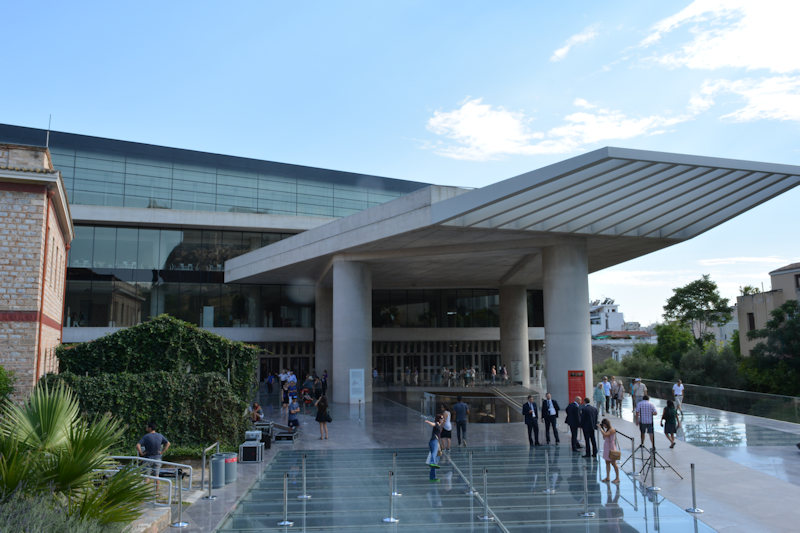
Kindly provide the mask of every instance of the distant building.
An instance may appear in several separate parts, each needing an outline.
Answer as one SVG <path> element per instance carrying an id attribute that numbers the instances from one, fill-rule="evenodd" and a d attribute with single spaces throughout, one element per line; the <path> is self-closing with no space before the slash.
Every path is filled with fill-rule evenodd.
<path id="1" fill-rule="evenodd" d="M 740 326 L 740 338 L 741 354 L 750 355 L 751 350 L 760 341 L 748 339 L 747 332 L 764 328 L 771 315 L 771 311 L 779 307 L 789 300 L 800 300 L 800 262 L 790 264 L 770 272 L 772 290 L 765 292 L 737 297 L 738 319 Z"/>
<path id="2" fill-rule="evenodd" d="M 593 337 L 605 331 L 618 330 L 622 330 L 626 329 L 623 314 L 618 311 L 619 306 L 612 298 L 606 298 L 602 300 L 595 300 L 590 303 L 590 315 L 591 333 Z"/>

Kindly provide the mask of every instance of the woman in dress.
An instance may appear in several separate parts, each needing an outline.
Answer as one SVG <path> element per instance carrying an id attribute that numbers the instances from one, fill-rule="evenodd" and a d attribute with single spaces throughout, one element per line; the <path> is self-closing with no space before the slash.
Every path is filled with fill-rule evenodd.
<path id="1" fill-rule="evenodd" d="M 320 430 L 320 440 L 328 439 L 328 429 L 327 425 L 330 420 L 330 416 L 328 411 L 329 407 L 327 399 L 325 395 L 321 395 L 313 404 L 317 407 L 317 411 L 315 419 L 319 424 Z"/>
<path id="2" fill-rule="evenodd" d="M 449 452 L 451 443 L 452 431 L 451 414 L 446 404 L 442 403 L 440 407 L 440 415 L 443 419 L 442 431 L 440 441 L 443 452 Z"/>
<path id="3" fill-rule="evenodd" d="M 617 451 L 615 435 L 616 431 L 611 425 L 608 419 L 604 418 L 601 422 L 599 428 L 604 440 L 603 443 L 603 459 L 605 460 L 607 473 L 606 478 L 601 480 L 603 482 L 608 482 L 611 467 L 613 466 L 616 476 L 612 483 L 619 484 L 619 468 L 617 464 L 617 459 L 612 459 L 610 455 L 612 451 Z"/>
<path id="4" fill-rule="evenodd" d="M 443 419 L 442 415 L 437 415 L 434 421 L 424 420 L 425 423 L 432 426 L 432 432 L 429 441 L 429 453 L 428 460 L 426 463 L 430 468 L 429 480 L 432 482 L 438 481 L 435 475 L 436 469 L 440 468 L 439 464 L 439 457 L 438 453 L 439 449 L 439 440 L 441 435 L 443 424 Z"/>
<path id="5" fill-rule="evenodd" d="M 678 411 L 674 404 L 673 400 L 667 400 L 666 408 L 662 411 L 661 425 L 664 429 L 664 433 L 671 443 L 670 448 L 674 448 L 676 443 L 675 435 L 680 424 L 678 420 Z"/>

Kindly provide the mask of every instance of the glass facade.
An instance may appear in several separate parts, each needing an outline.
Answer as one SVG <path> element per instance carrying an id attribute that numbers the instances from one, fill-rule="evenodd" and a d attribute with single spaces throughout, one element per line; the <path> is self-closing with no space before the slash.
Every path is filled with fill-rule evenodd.
<path id="1" fill-rule="evenodd" d="M 49 146 L 54 166 L 61 170 L 70 204 L 227 212 L 343 217 L 385 202 L 428 185 L 423 183 L 265 161 L 50 131 Z M 47 134 L 45 130 L 0 124 L 0 141 L 43 146 Z"/>
<path id="2" fill-rule="evenodd" d="M 373 303 L 372 316 L 373 327 L 415 327 L 419 328 L 454 327 L 499 327 L 499 291 L 495 289 L 452 289 L 430 290 L 415 289 L 417 290 L 374 290 L 372 294 Z M 528 319 L 529 327 L 543 327 L 543 293 L 539 290 L 528 291 Z"/>
<path id="3" fill-rule="evenodd" d="M 309 286 L 293 287 L 274 285 L 224 284 L 223 264 L 226 260 L 277 241 L 290 235 L 279 233 L 186 229 L 156 229 L 143 227 L 75 226 L 76 236 L 69 254 L 64 325 L 68 327 L 87 327 L 131 326 L 164 312 L 203 327 L 313 327 L 313 288 Z"/>

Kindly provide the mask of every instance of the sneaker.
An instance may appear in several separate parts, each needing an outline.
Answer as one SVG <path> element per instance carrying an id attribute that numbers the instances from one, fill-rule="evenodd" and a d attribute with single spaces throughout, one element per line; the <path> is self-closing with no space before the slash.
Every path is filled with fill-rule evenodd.
<path id="1" fill-rule="evenodd" d="M 433 463 L 432 462 L 429 466 L 432 468 L 441 468 L 439 464 Z"/>
<path id="2" fill-rule="evenodd" d="M 467 447 L 467 442 L 464 438 L 463 442 L 463 446 L 466 447 Z M 800 448 L 800 444 L 798 444 L 799 449 Z"/>
<path id="3" fill-rule="evenodd" d="M 429 479 L 429 482 L 432 483 L 437 483 L 441 481 L 440 479 L 436 478 L 432 479 Z"/>

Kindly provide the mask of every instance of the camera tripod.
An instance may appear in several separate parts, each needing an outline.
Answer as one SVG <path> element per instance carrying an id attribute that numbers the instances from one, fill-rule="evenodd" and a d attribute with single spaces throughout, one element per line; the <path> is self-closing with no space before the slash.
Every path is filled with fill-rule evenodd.
<path id="1" fill-rule="evenodd" d="M 683 478 L 662 455 L 657 452 L 655 448 L 648 450 L 642 443 L 634 450 L 634 454 L 638 451 L 640 451 L 640 458 L 642 462 L 642 466 L 639 472 L 639 474 L 645 481 L 653 468 L 658 468 L 666 470 L 668 468 L 671 470 L 682 480 Z M 625 462 L 626 462 L 631 458 L 629 457 Z M 645 458 L 645 453 L 648 456 Z"/>

